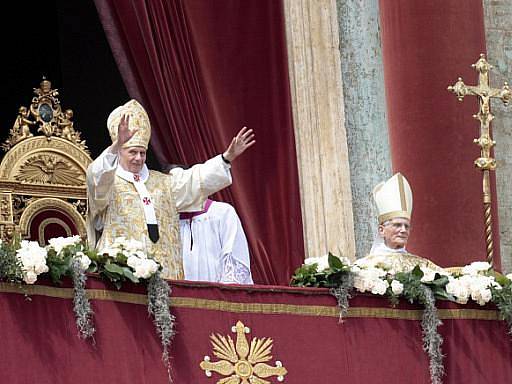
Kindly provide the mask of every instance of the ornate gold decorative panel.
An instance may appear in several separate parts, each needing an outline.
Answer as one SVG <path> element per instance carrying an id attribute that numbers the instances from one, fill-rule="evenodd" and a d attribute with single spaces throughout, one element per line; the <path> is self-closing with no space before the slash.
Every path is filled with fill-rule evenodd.
<path id="1" fill-rule="evenodd" d="M 92 160 L 86 145 L 79 132 L 74 127 L 73 110 L 61 108 L 58 89 L 53 89 L 50 81 L 43 79 L 38 88 L 34 89 L 34 96 L 29 107 L 20 106 L 17 116 L 7 138 L 0 146 L 5 152 L 0 165 L 0 238 L 8 241 L 16 232 L 23 238 L 38 240 L 41 244 L 50 237 L 78 234 L 86 237 L 85 218 L 87 210 L 87 202 L 85 180 L 86 169 Z"/>

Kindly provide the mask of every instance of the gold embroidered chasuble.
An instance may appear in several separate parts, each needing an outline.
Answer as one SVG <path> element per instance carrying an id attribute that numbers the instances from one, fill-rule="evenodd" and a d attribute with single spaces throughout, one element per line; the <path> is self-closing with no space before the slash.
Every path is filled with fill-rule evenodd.
<path id="1" fill-rule="evenodd" d="M 403 253 L 389 253 L 371 254 L 356 261 L 356 265 L 363 266 L 367 265 L 376 266 L 387 270 L 400 271 L 409 271 L 418 265 L 441 273 L 446 273 L 445 270 L 428 259 L 405 252 Z"/>
<path id="2" fill-rule="evenodd" d="M 180 241 L 176 205 L 173 194 L 169 193 L 171 186 L 169 176 L 155 171 L 149 171 L 149 177 L 145 184 L 154 206 L 158 224 L 160 237 L 156 244 L 150 240 L 144 215 L 144 210 L 138 193 L 134 185 L 118 176 L 116 176 L 113 189 L 109 201 L 109 209 L 105 210 L 103 220 L 103 232 L 96 247 L 100 250 L 107 248 L 114 242 L 115 238 L 122 236 L 128 239 L 140 240 L 146 247 L 146 251 L 153 256 L 163 267 L 163 277 L 170 279 L 180 279 L 184 278 L 182 259 L 179 247 Z"/>

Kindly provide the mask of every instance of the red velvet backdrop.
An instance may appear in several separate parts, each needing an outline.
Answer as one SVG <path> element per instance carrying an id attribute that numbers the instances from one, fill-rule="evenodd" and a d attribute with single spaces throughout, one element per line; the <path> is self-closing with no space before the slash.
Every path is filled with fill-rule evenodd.
<path id="1" fill-rule="evenodd" d="M 233 169 L 234 185 L 220 194 L 220 199 L 233 203 L 241 217 L 251 249 L 253 279 L 261 284 L 287 284 L 294 269 L 302 263 L 304 256 L 299 190 L 288 80 L 283 8 L 281 1 L 259 0 L 233 1 L 166 0 L 140 1 L 96 0 L 96 5 L 108 39 L 129 93 L 146 107 L 152 122 L 153 131 L 151 144 L 161 163 L 198 163 L 223 151 L 234 135 L 243 125 L 255 129 L 257 144 L 235 162 Z"/>
<path id="2" fill-rule="evenodd" d="M 42 240 L 42 244 L 48 244 L 48 241 L 52 238 L 69 236 L 65 228 L 61 224 L 56 222 L 50 223 L 45 226 L 42 239 L 39 238 L 39 230 L 41 225 L 44 220 L 53 218 L 61 220 L 67 227 L 67 229 L 71 231 L 71 235 L 78 235 L 79 233 L 78 229 L 72 218 L 64 212 L 55 209 L 50 209 L 37 212 L 31 220 L 29 230 L 29 235 L 28 239 L 34 241 L 38 241 Z"/>
<path id="3" fill-rule="evenodd" d="M 414 193 L 413 226 L 409 247 L 411 252 L 431 259 L 442 266 L 463 265 L 473 261 L 486 259 L 482 195 L 482 172 L 474 168 L 473 161 L 480 155 L 480 148 L 473 143 L 473 139 L 479 137 L 479 123 L 471 117 L 479 111 L 476 97 L 466 97 L 463 103 L 458 102 L 454 94 L 447 91 L 447 86 L 454 84 L 460 75 L 470 85 L 478 83 L 477 72 L 470 67 L 485 50 L 485 35 L 481 0 L 442 0 L 420 1 L 398 0 L 380 0 L 380 14 L 388 116 L 393 167 L 395 172 L 402 172 L 409 180 Z M 493 177 L 494 226 L 495 266 L 500 269 L 498 219 L 496 204 L 495 181 Z"/>

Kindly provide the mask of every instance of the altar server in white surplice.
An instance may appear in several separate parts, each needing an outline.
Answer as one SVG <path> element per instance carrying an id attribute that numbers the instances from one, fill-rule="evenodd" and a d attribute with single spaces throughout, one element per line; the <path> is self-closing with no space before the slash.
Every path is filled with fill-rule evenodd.
<path id="1" fill-rule="evenodd" d="M 146 154 L 151 132 L 150 121 L 144 108 L 135 100 L 131 100 L 116 109 L 108 116 L 107 125 L 113 144 L 91 163 L 87 170 L 88 214 L 87 226 L 89 244 L 100 251 L 109 248 L 116 237 L 139 240 L 145 244 L 147 252 L 155 257 L 163 267 L 163 277 L 170 279 L 183 279 L 183 266 L 180 250 L 178 212 L 189 212 L 204 209 L 205 201 L 209 195 L 231 185 L 230 163 L 254 143 L 254 133 L 244 127 L 233 140 L 224 153 L 186 170 L 177 171 L 170 175 L 147 169 L 145 162 Z"/>
<path id="2" fill-rule="evenodd" d="M 242 284 L 253 284 L 250 268 L 250 261 L 248 243 L 240 220 L 233 206 L 227 203 L 215 201 L 208 199 L 203 211 L 180 214 L 180 228 L 185 279 L 190 280 Z"/>

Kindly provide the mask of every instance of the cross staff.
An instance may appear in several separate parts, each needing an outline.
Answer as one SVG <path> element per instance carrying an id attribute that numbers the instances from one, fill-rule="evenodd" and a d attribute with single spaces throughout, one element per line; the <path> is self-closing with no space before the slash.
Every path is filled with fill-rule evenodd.
<path id="1" fill-rule="evenodd" d="M 493 242 L 491 208 L 490 171 L 496 169 L 496 160 L 491 157 L 491 149 L 496 143 L 491 136 L 490 124 L 494 117 L 490 110 L 490 102 L 492 98 L 500 99 L 507 106 L 511 98 L 511 91 L 506 81 L 501 89 L 493 88 L 489 87 L 489 71 L 492 67 L 487 61 L 484 54 L 480 54 L 479 60 L 471 66 L 479 73 L 479 81 L 477 86 L 467 86 L 460 77 L 454 85 L 447 88 L 455 94 L 460 102 L 467 95 L 477 96 L 479 103 L 479 113 L 472 116 L 480 122 L 480 137 L 473 142 L 481 148 L 480 157 L 474 161 L 475 166 L 483 171 L 483 197 L 487 261 L 493 266 Z"/>

